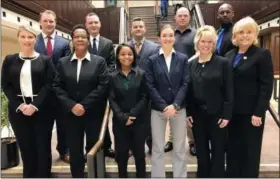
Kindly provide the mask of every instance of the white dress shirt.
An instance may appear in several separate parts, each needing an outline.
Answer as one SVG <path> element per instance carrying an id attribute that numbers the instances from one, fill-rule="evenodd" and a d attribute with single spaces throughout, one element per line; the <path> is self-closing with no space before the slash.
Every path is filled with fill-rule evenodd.
<path id="1" fill-rule="evenodd" d="M 99 43 L 100 39 L 100 34 L 99 34 L 95 37 L 94 38 L 91 34 L 90 37 L 90 43 L 92 48 L 93 46 L 93 39 L 95 38 L 96 39 L 95 43 L 96 41 L 96 48 L 98 52 Z"/>
<path id="2" fill-rule="evenodd" d="M 32 82 L 31 69 L 31 62 L 32 60 L 36 60 L 39 56 L 39 53 L 35 52 L 34 58 L 26 60 L 22 55 L 22 53 L 19 53 L 19 58 L 23 60 L 24 60 L 23 66 L 22 66 L 20 74 L 20 86 L 21 92 L 22 94 L 18 96 L 22 96 L 24 102 L 25 104 L 25 100 L 24 97 L 30 97 L 32 100 L 33 102 L 33 97 L 38 95 L 34 95 L 33 92 Z M 38 111 L 37 106 L 36 108 L 33 104 L 32 106 Z M 18 111 L 21 105 L 20 105 L 16 111 Z"/>
<path id="3" fill-rule="evenodd" d="M 43 39 L 44 39 L 45 46 L 47 49 L 48 36 L 44 33 L 42 32 Z M 55 32 L 51 35 L 50 36 L 51 38 L 52 50 L 54 49 L 54 45 L 55 41 L 54 42 L 55 36 Z"/>
<path id="4" fill-rule="evenodd" d="M 176 52 L 175 51 L 172 47 L 172 52 L 167 56 L 164 55 L 164 52 L 162 48 L 161 47 L 159 52 L 160 56 L 162 53 L 164 56 L 167 67 L 169 73 L 170 69 L 172 57 L 172 54 Z"/>
<path id="5" fill-rule="evenodd" d="M 77 60 L 77 84 L 79 81 L 80 72 L 81 70 L 82 60 L 86 60 L 91 61 L 90 57 L 90 53 L 88 51 L 85 56 L 82 58 L 81 59 L 76 56 L 76 53 L 74 53 L 71 59 L 71 61 L 76 60 Z"/>

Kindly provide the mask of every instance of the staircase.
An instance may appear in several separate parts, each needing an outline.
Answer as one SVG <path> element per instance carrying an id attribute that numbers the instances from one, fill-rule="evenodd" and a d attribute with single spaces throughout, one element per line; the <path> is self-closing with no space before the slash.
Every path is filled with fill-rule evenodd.
<path id="1" fill-rule="evenodd" d="M 131 22 L 133 18 L 138 17 L 142 18 L 145 23 L 146 27 L 146 33 L 145 35 L 146 39 L 153 41 L 156 43 L 159 43 L 157 33 L 158 35 L 157 26 L 157 21 L 155 17 L 154 10 L 154 6 L 151 6 L 147 7 L 133 7 L 129 8 L 129 26 L 131 29 Z M 174 8 L 173 6 L 169 6 L 168 11 L 168 19 L 163 21 L 160 21 L 160 26 L 162 26 L 164 24 L 170 24 L 174 27 L 175 27 L 174 16 Z"/>

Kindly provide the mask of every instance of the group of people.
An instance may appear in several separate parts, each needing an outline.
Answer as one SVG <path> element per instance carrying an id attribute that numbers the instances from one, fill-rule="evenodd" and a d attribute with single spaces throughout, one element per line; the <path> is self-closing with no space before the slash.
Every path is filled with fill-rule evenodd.
<path id="1" fill-rule="evenodd" d="M 107 98 L 113 113 L 113 126 L 115 153 L 108 146 L 104 153 L 112 152 L 118 165 L 119 178 L 127 178 L 127 166 L 130 149 L 135 160 L 137 178 L 146 178 L 145 141 L 151 152 L 151 177 L 165 177 L 164 153 L 166 148 L 165 133 L 167 121 L 171 129 L 171 141 L 173 148 L 172 162 L 174 178 L 186 178 L 186 135 L 190 136 L 189 143 L 191 153 L 198 158 L 197 177 L 258 177 L 265 115 L 272 92 L 273 68 L 270 52 L 257 46 L 259 29 L 257 23 L 250 17 L 246 17 L 233 24 L 232 19 L 234 12 L 231 5 L 223 4 L 217 12 L 222 25 L 217 34 L 213 26 L 205 25 L 196 30 L 189 26 L 190 14 L 188 8 L 179 7 L 175 14 L 176 30 L 169 24 L 163 25 L 158 34 L 160 46 L 145 38 L 145 22 L 140 18 L 133 19 L 131 25 L 132 41 L 118 45 L 115 53 L 111 41 L 99 35 L 101 24 L 98 15 L 91 13 L 87 15 L 85 25 L 80 24 L 73 27 L 71 34 L 73 48 L 71 53 L 67 41 L 54 34 L 56 19 L 55 13 L 47 9 L 41 14 L 40 21 L 43 31 L 39 36 L 29 26 L 21 26 L 18 31 L 18 41 L 21 48 L 20 53 L 9 55 L 4 60 L 2 70 L 2 88 L 9 101 L 9 118 L 18 142 L 22 157 L 24 177 L 50 177 L 51 163 L 51 135 L 54 119 L 58 125 L 60 120 L 65 140 L 60 155 L 64 159 L 65 154 L 70 154 L 70 167 L 72 176 L 83 178 L 85 165 L 84 142 L 84 132 L 86 136 L 86 153 L 90 150 L 97 141 L 103 119 Z M 55 111 L 56 116 L 50 115 Z"/>

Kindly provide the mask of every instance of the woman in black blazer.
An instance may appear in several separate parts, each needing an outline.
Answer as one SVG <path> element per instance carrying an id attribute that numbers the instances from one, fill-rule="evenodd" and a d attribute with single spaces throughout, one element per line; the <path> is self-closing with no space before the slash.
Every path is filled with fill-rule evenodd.
<path id="1" fill-rule="evenodd" d="M 147 91 L 145 81 L 144 71 L 136 67 L 136 50 L 130 46 L 125 44 L 118 45 L 116 52 L 116 60 L 117 70 L 111 75 L 110 82 L 110 92 L 109 99 L 110 105 L 113 111 L 113 130 L 115 141 L 116 160 L 118 164 L 119 178 L 127 178 L 127 164 L 129 156 L 129 149 L 132 150 L 136 166 L 136 176 L 139 178 L 144 178 L 146 174 L 145 153 L 145 141 L 147 130 L 147 104 L 148 106 Z"/>
<path id="2" fill-rule="evenodd" d="M 67 140 L 69 146 L 70 162 L 70 166 L 72 177 L 84 178 L 85 161 L 84 154 L 84 134 L 86 134 L 86 153 L 88 153 L 98 140 L 102 122 L 99 110 L 100 100 L 104 98 L 108 89 L 109 78 L 108 71 L 105 59 L 99 56 L 92 55 L 88 52 L 89 40 L 89 35 L 86 29 L 83 25 L 77 25 L 73 27 L 71 35 L 73 42 L 74 52 L 72 55 L 61 58 L 58 62 L 57 73 L 54 84 L 54 89 L 58 98 L 62 105 L 62 112 L 66 122 Z"/>
<path id="3" fill-rule="evenodd" d="M 197 158 L 198 166 L 197 177 L 202 178 L 212 177 L 210 178 L 225 177 L 225 156 L 226 134 L 226 126 L 231 118 L 233 98 L 232 81 L 232 72 L 229 64 L 229 60 L 214 53 L 216 44 L 217 35 L 214 28 L 211 26 L 206 25 L 199 28 L 194 39 L 195 48 L 199 55 L 194 59 L 189 62 L 189 86 L 187 96 L 187 105 L 188 125 L 192 128 L 194 135 L 197 152 Z M 209 144 L 210 143 L 212 152 L 210 158 L 210 151 Z"/>
<path id="4" fill-rule="evenodd" d="M 18 40 L 20 47 L 20 53 L 6 56 L 2 68 L 2 87 L 4 92 L 8 99 L 8 107 L 9 119 L 21 152 L 23 164 L 23 177 L 30 178 L 43 178 L 50 177 L 52 160 L 51 155 L 51 140 L 53 121 L 50 115 L 51 113 L 51 92 L 52 82 L 55 72 L 51 58 L 37 53 L 34 49 L 34 47 L 36 40 L 36 32 L 28 26 L 20 26 L 18 32 Z"/>
<path id="5" fill-rule="evenodd" d="M 228 137 L 227 171 L 228 177 L 250 177 L 254 178 L 258 177 L 259 171 L 261 149 L 266 110 L 268 109 L 272 92 L 273 80 L 273 68 L 271 56 L 269 51 L 256 46 L 257 38 L 259 32 L 257 23 L 250 17 L 245 17 L 236 23 L 233 28 L 233 43 L 238 47 L 230 51 L 225 55 L 230 59 L 233 70 L 234 94 L 234 101 L 233 116 L 229 126 Z"/>

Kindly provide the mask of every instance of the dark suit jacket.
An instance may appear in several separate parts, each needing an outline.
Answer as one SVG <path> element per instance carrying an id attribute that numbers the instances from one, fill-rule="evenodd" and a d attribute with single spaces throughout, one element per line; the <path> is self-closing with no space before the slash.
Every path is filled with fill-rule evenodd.
<path id="1" fill-rule="evenodd" d="M 146 112 L 148 103 L 148 93 L 147 91 L 144 71 L 138 68 L 134 68 L 136 69 L 130 73 L 131 77 L 129 84 L 128 89 L 125 87 L 124 82 L 126 80 L 119 70 L 115 71 L 111 76 L 110 81 L 110 92 L 109 99 L 110 105 L 114 113 L 113 120 L 114 124 L 119 125 L 125 125 L 127 121 L 129 116 L 133 116 L 137 118 L 133 124 L 142 124 L 146 122 L 147 117 L 145 117 Z"/>
<path id="2" fill-rule="evenodd" d="M 252 45 L 245 54 L 246 60 L 244 57 L 234 69 L 233 67 L 234 91 L 234 106 L 233 113 L 236 114 L 255 115 L 261 117 L 265 116 L 265 112 L 268 108 L 270 99 L 272 94 L 273 84 L 273 68 L 271 55 L 269 50 L 263 49 Z M 230 59 L 232 64 L 235 57 L 238 51 L 238 48 L 236 48 L 227 53 L 226 57 Z"/>
<path id="3" fill-rule="evenodd" d="M 99 40 L 98 49 L 98 55 L 102 57 L 106 60 L 109 71 L 109 72 L 113 72 L 115 69 L 115 53 L 113 43 L 112 41 L 104 37 L 100 36 Z M 92 50 L 92 46 L 90 45 L 88 49 L 91 54 L 93 53 Z"/>
<path id="4" fill-rule="evenodd" d="M 181 107 L 184 107 L 185 103 L 185 96 L 187 92 L 188 82 L 188 60 L 185 54 L 178 52 L 172 54 L 171 66 L 170 67 L 170 72 L 168 72 L 167 67 L 163 54 L 159 55 L 159 52 L 149 57 L 146 70 L 145 71 L 148 90 L 152 101 L 152 108 L 159 111 L 163 111 L 165 107 L 171 104 L 175 103 Z"/>
<path id="5" fill-rule="evenodd" d="M 138 67 L 139 67 L 144 70 L 145 68 L 146 63 L 147 65 L 148 57 L 152 55 L 153 55 L 159 51 L 159 45 L 149 40 L 147 40 L 145 39 L 142 46 L 141 50 L 137 56 L 136 62 L 137 62 Z M 134 43 L 133 45 L 133 40 L 129 41 L 128 43 L 131 47 L 135 48 Z"/>
<path id="6" fill-rule="evenodd" d="M 34 98 L 34 102 L 30 103 L 37 107 L 39 111 L 43 111 L 45 107 L 49 107 L 51 103 L 49 99 L 51 93 L 53 78 L 54 78 L 55 70 L 50 57 L 41 55 L 35 60 L 31 60 L 31 75 L 32 83 L 33 95 L 37 94 L 38 96 Z M 20 85 L 20 77 L 21 69 L 24 63 L 24 60 L 20 59 L 18 53 L 11 55 L 7 55 L 3 63 L 2 70 L 2 75 L 1 77 L 2 83 L 1 83 L 3 90 L 9 101 L 9 108 L 15 111 L 22 102 L 21 97 L 17 95 L 22 95 Z"/>
<path id="7" fill-rule="evenodd" d="M 203 100 L 205 107 L 203 107 L 209 114 L 214 115 L 220 118 L 230 120 L 232 115 L 233 98 L 232 69 L 228 59 L 223 57 L 219 56 L 213 54 L 213 55 L 210 61 L 206 63 L 204 67 L 202 72 L 198 75 L 197 71 L 199 67 L 198 58 L 195 59 L 189 62 L 189 79 L 190 81 L 188 86 L 187 103 L 187 110 L 188 116 L 192 116 L 196 112 L 200 112 L 201 104 L 201 100 Z M 195 95 L 195 91 L 197 91 L 200 90 L 203 99 L 199 99 L 196 99 Z M 204 86 L 199 89 L 196 88 L 197 80 L 201 80 L 200 84 Z"/>
<path id="8" fill-rule="evenodd" d="M 72 55 L 61 58 L 59 61 L 57 67 L 57 74 L 53 86 L 57 96 L 66 111 L 66 112 L 70 112 L 74 105 L 79 103 L 85 107 L 86 113 L 96 113 L 95 107 L 99 105 L 99 101 L 104 95 L 108 87 L 109 79 L 107 66 L 104 58 L 95 55 L 91 55 L 91 61 L 85 60 L 82 61 L 82 64 L 79 78 L 79 82 L 77 84 L 77 60 L 70 61 L 72 57 Z"/>
<path id="9" fill-rule="evenodd" d="M 59 59 L 65 56 L 67 56 L 71 53 L 69 45 L 69 41 L 57 35 L 56 34 L 54 41 L 54 45 L 52 57 L 53 64 L 56 66 Z M 46 48 L 42 34 L 41 32 L 37 37 L 37 40 L 35 46 L 35 51 L 41 54 L 46 55 L 47 55 L 47 51 Z"/>
<path id="10" fill-rule="evenodd" d="M 221 53 L 217 55 L 223 56 L 225 56 L 226 53 L 235 48 L 235 47 L 232 43 L 232 34 L 233 24 L 232 24 L 227 28 L 226 28 L 222 42 L 221 47 Z M 222 30 L 220 29 L 222 28 L 218 29 L 217 34 L 220 34 L 218 33 Z M 217 50 L 216 53 L 217 54 Z"/>

